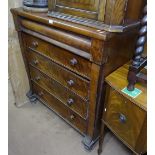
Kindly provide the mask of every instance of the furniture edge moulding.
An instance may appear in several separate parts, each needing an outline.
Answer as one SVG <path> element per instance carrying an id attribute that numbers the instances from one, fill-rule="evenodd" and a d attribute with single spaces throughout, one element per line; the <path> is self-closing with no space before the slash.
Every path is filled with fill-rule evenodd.
<path id="1" fill-rule="evenodd" d="M 137 28 L 140 24 L 140 22 L 130 24 L 126 25 L 107 25 L 106 23 L 103 30 L 101 30 L 93 28 L 78 24 L 54 18 L 46 16 L 41 15 L 43 14 L 30 13 L 26 12 L 21 8 L 15 8 L 10 10 L 13 12 L 22 17 L 36 21 L 44 24 L 62 29 L 62 28 L 68 31 L 70 31 L 84 35 L 90 37 L 106 41 L 107 40 L 110 38 L 111 38 L 113 32 L 120 33 L 121 33 L 125 32 L 130 31 Z M 51 20 L 51 24 L 50 22 Z"/>
<path id="2" fill-rule="evenodd" d="M 26 12 L 21 8 L 14 8 L 10 10 L 12 13 L 17 15 L 23 18 L 24 18 L 35 21 L 35 22 L 39 22 L 39 23 L 54 27 L 61 29 L 63 29 L 71 32 L 78 33 L 85 36 L 92 38 L 95 38 L 101 40 L 108 40 L 111 36 L 109 32 L 104 31 L 85 26 L 82 25 L 69 22 L 54 18 L 46 16 L 41 15 L 43 14 L 36 13 L 32 13 Z"/>
<path id="3" fill-rule="evenodd" d="M 97 19 L 94 19 L 102 23 L 103 27 L 102 29 L 99 25 L 100 29 L 111 32 L 121 32 L 128 31 L 128 29 L 136 27 L 140 24 L 138 20 L 141 12 L 141 8 L 146 2 L 147 1 L 137 0 L 138 1 L 130 0 L 100 0 L 98 10 L 98 15 Z M 48 15 L 51 16 L 54 12 L 58 13 L 60 12 L 55 8 L 57 7 L 56 0 L 49 0 L 49 11 Z M 63 15 L 69 16 L 65 11 L 60 11 Z M 74 16 L 72 17 L 74 18 L 78 18 L 80 19 L 82 17 Z M 81 10 L 82 12 L 87 10 Z M 70 7 L 66 8 L 69 9 Z M 67 17 L 66 20 L 68 20 Z M 89 25 L 88 22 L 87 25 Z M 135 12 L 137 13 L 132 13 Z M 73 3 L 75 3 L 74 1 Z M 93 27 L 92 25 L 91 27 Z"/>

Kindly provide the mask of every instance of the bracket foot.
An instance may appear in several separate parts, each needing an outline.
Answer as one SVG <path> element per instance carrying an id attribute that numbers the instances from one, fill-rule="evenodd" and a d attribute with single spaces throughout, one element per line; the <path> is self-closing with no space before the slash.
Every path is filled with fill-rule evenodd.
<path id="1" fill-rule="evenodd" d="M 92 138 L 88 136 L 85 136 L 82 141 L 83 145 L 84 143 L 84 148 L 89 151 L 91 151 L 95 145 L 98 140 L 98 136 L 96 139 L 92 140 Z"/>
<path id="2" fill-rule="evenodd" d="M 29 91 L 28 92 L 26 95 L 29 99 L 31 103 L 36 103 L 37 99 L 36 93 L 35 95 L 31 90 Z"/>

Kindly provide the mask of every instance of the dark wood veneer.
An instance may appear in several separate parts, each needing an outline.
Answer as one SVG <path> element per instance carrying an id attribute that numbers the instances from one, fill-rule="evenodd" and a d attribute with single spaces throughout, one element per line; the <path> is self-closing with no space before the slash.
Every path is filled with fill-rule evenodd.
<path id="1" fill-rule="evenodd" d="M 137 28 L 131 26 L 125 33 L 122 28 L 121 33 L 113 33 L 118 32 L 115 28 L 113 32 L 102 29 L 94 28 L 55 18 L 49 17 L 44 13 L 35 13 L 25 12 L 21 7 L 16 9 L 11 9 L 14 19 L 16 29 L 18 32 L 19 39 L 25 65 L 29 80 L 31 90 L 28 95 L 31 99 L 36 96 L 57 113 L 77 129 L 85 136 L 83 142 L 86 149 L 91 149 L 98 139 L 99 135 L 100 123 L 105 93 L 104 81 L 106 76 L 132 58 L 134 50 L 134 42 L 137 35 Z M 107 6 L 105 10 L 100 10 L 98 18 L 106 20 Z M 67 105 L 72 103 L 71 97 L 66 105 L 66 101 L 70 95 L 75 97 L 76 104 L 71 107 Z M 38 73 L 42 78 L 42 80 L 36 81 L 38 78 Z M 115 21 L 121 21 L 121 19 L 112 19 Z M 53 80 L 54 84 L 47 84 Z M 103 0 L 101 6 L 105 5 Z M 137 6 L 138 10 L 141 6 Z M 81 3 L 85 1 L 81 1 Z"/>
<path id="2" fill-rule="evenodd" d="M 35 68 L 30 66 L 30 68 L 31 80 L 42 87 L 43 87 L 47 90 L 57 98 L 60 100 L 71 109 L 76 112 L 84 118 L 86 119 L 87 115 L 87 108 L 88 104 L 86 100 L 83 99 L 79 96 L 70 90 L 65 87 L 64 88 L 61 84 L 54 80 L 50 78 L 46 75 L 40 71 Z"/>

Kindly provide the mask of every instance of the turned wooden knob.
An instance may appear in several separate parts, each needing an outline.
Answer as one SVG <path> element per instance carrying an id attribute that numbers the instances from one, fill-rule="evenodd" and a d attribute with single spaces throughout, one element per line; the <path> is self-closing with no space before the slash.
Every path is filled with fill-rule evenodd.
<path id="1" fill-rule="evenodd" d="M 70 64 L 73 66 L 74 66 L 79 62 L 74 58 L 70 60 Z"/>
<path id="2" fill-rule="evenodd" d="M 45 94 L 42 92 L 41 92 L 37 95 L 42 96 Z"/>
<path id="3" fill-rule="evenodd" d="M 121 123 L 125 123 L 127 119 L 126 120 L 126 116 L 120 113 L 119 116 L 119 120 Z"/>
<path id="4" fill-rule="evenodd" d="M 39 62 L 37 59 L 33 61 L 33 62 L 36 66 Z"/>
<path id="5" fill-rule="evenodd" d="M 75 118 L 74 114 L 73 116 L 72 114 L 70 117 L 71 120 L 74 120 Z"/>
<path id="6" fill-rule="evenodd" d="M 67 104 L 70 106 L 74 104 L 74 100 L 71 98 L 67 100 Z"/>
<path id="7" fill-rule="evenodd" d="M 74 81 L 72 80 L 71 80 L 67 81 L 67 82 L 69 86 L 73 86 L 74 85 Z"/>
<path id="8" fill-rule="evenodd" d="M 33 41 L 32 44 L 32 45 L 33 48 L 37 48 L 38 46 L 38 42 L 37 41 Z"/>
<path id="9" fill-rule="evenodd" d="M 37 81 L 39 81 L 41 79 L 40 76 L 38 76 L 34 79 Z"/>

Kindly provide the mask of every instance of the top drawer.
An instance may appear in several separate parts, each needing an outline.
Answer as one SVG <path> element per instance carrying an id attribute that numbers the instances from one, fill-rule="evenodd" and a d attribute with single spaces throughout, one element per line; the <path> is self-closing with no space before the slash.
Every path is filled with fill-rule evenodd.
<path id="1" fill-rule="evenodd" d="M 57 41 L 68 45 L 76 48 L 87 52 L 90 53 L 91 43 L 91 42 L 90 38 L 88 38 L 84 36 L 76 34 L 69 32 L 67 32 L 63 30 L 54 28 L 55 27 L 51 27 L 44 25 L 40 24 L 36 22 L 24 19 L 21 20 L 21 25 L 25 28 L 32 31 L 39 33 L 53 39 Z"/>
<path id="2" fill-rule="evenodd" d="M 35 52 L 42 54 L 47 57 L 50 58 L 57 63 L 85 77 L 88 79 L 90 78 L 91 67 L 91 63 L 87 60 L 68 51 L 53 45 L 44 41 L 40 39 L 27 34 L 23 33 L 23 38 L 26 43 L 27 48 L 32 49 L 30 50 L 35 50 Z"/>

